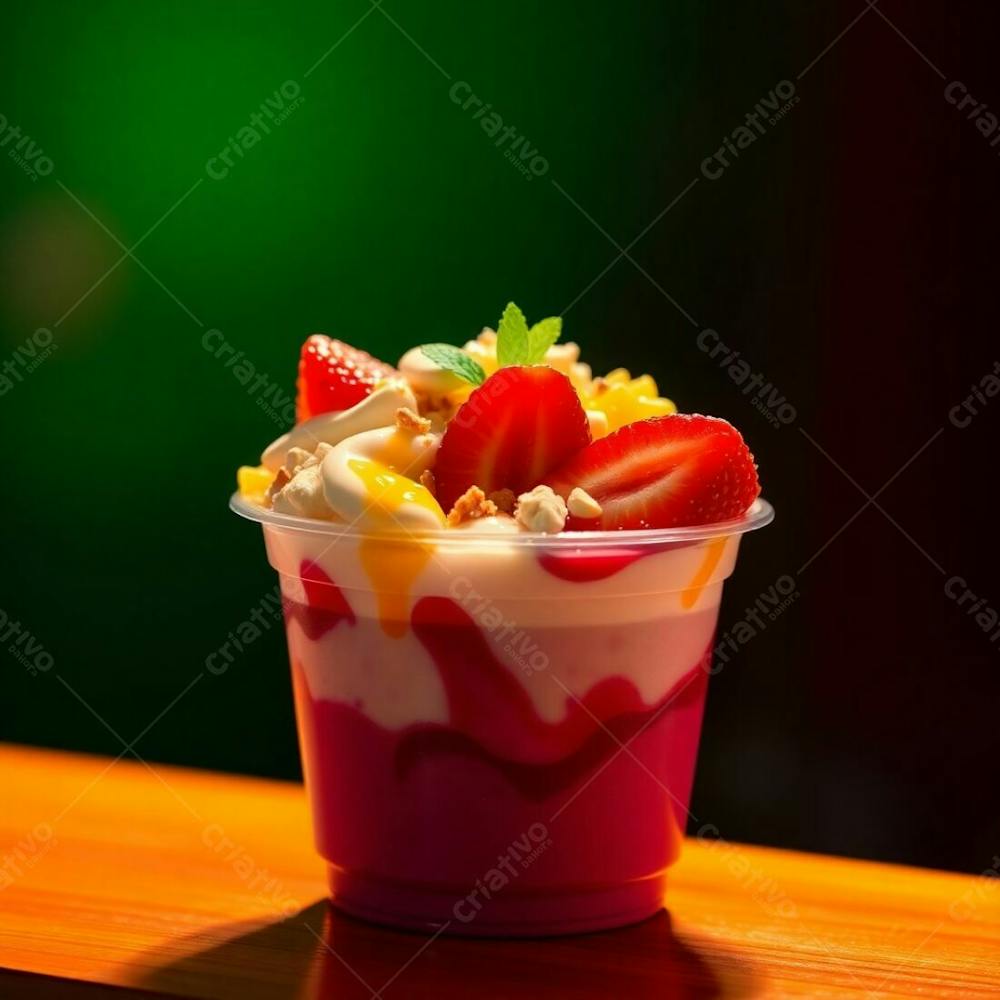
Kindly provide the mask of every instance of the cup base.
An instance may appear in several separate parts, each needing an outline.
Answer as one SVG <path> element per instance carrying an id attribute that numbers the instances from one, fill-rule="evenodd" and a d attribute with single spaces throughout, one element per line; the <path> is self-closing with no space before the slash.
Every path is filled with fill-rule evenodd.
<path id="1" fill-rule="evenodd" d="M 329 864 L 328 873 L 331 903 L 344 913 L 379 925 L 415 931 L 471 937 L 542 937 L 585 933 L 633 925 L 653 916 L 664 907 L 665 876 L 658 875 L 621 886 L 499 892 L 487 901 L 462 895 L 464 891 L 392 880 L 349 872 Z"/>

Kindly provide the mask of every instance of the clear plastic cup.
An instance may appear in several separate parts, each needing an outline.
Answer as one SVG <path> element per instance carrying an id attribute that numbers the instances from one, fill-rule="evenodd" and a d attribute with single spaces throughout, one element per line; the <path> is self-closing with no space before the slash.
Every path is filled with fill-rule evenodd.
<path id="1" fill-rule="evenodd" d="M 663 907 L 667 869 L 679 853 L 687 815 L 722 585 L 733 569 L 742 534 L 770 523 L 774 510 L 762 499 L 741 519 L 697 528 L 546 536 L 494 534 L 459 529 L 413 534 L 372 535 L 339 525 L 273 513 L 234 496 L 230 504 L 238 514 L 262 524 L 268 557 L 281 580 L 302 758 L 319 852 L 328 863 L 331 900 L 349 914 L 392 926 L 473 935 L 544 935 L 588 931 L 637 922 Z"/>

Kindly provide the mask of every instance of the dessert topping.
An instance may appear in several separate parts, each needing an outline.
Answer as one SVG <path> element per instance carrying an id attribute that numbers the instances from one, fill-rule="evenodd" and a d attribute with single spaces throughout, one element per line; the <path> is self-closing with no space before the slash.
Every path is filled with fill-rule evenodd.
<path id="1" fill-rule="evenodd" d="M 565 501 L 548 486 L 541 485 L 519 496 L 516 512 L 516 519 L 521 526 L 530 531 L 549 533 L 556 533 L 562 531 L 567 519 L 567 506 Z"/>
<path id="2" fill-rule="evenodd" d="M 477 486 L 471 486 L 463 495 L 458 498 L 447 515 L 447 522 L 449 527 L 455 527 L 467 521 L 496 515 L 498 508 L 492 500 L 487 499 L 482 489 Z"/>
<path id="3" fill-rule="evenodd" d="M 384 531 L 438 529 L 445 525 L 445 514 L 431 493 L 416 478 L 432 465 L 439 441 L 436 435 L 402 433 L 394 425 L 367 431 L 343 440 L 327 453 L 320 466 L 326 498 L 334 512 L 350 523 L 357 521 L 361 527 Z"/>
<path id="4" fill-rule="evenodd" d="M 602 506 L 597 524 L 576 525 L 570 517 L 569 529 L 595 527 L 605 530 L 659 528 L 705 524 L 737 517 L 747 510 L 759 494 L 759 484 L 754 459 L 738 431 L 725 420 L 708 416 L 675 414 L 634 422 L 587 446 L 547 479 L 561 496 L 568 496 L 574 487 L 581 487 Z"/>
<path id="5" fill-rule="evenodd" d="M 276 512 L 329 520 L 333 513 L 325 497 L 319 464 L 315 463 L 301 467 L 272 497 L 272 507 Z"/>
<path id="6" fill-rule="evenodd" d="M 495 505 L 498 511 L 508 515 L 513 515 L 516 505 L 517 498 L 513 491 L 509 489 L 503 489 L 490 492 L 489 498 Z"/>
<path id="7" fill-rule="evenodd" d="M 601 505 L 583 489 L 575 486 L 570 492 L 566 502 L 568 511 L 573 517 L 581 519 L 592 519 L 600 517 L 602 510 Z"/>
<path id="8" fill-rule="evenodd" d="M 515 366 L 500 369 L 474 390 L 447 426 L 434 467 L 439 499 L 447 509 L 473 484 L 488 493 L 507 488 L 518 494 L 541 483 L 546 475 L 588 444 L 590 437 L 588 423 L 578 397 L 567 377 L 546 366 Z"/>
<path id="9" fill-rule="evenodd" d="M 296 425 L 292 430 L 278 438 L 266 448 L 261 458 L 261 463 L 274 471 L 283 464 L 290 449 L 298 447 L 312 453 L 320 443 L 335 444 L 355 434 L 393 424 L 397 410 L 404 406 L 416 411 L 417 402 L 411 389 L 405 381 L 397 377 L 386 381 L 348 409 L 323 413 Z"/>
<path id="10" fill-rule="evenodd" d="M 292 475 L 284 466 L 278 470 L 267 491 L 267 499 L 273 501 L 274 496 L 291 480 Z"/>
<path id="11" fill-rule="evenodd" d="M 614 431 L 631 422 L 657 416 L 668 415 L 676 412 L 676 407 L 672 401 L 659 396 L 655 380 L 648 374 L 633 379 L 627 369 L 619 368 L 602 377 L 595 378 L 581 393 L 587 411 L 599 411 L 605 414 L 608 430 Z M 602 435 L 594 433 L 595 438 Z"/>
<path id="12" fill-rule="evenodd" d="M 326 412 L 347 410 L 370 394 L 379 381 L 399 375 L 394 368 L 363 351 L 322 334 L 314 334 L 305 341 L 301 350 L 297 384 L 296 414 L 298 423 Z"/>
<path id="13" fill-rule="evenodd" d="M 395 423 L 398 430 L 418 434 L 426 434 L 431 428 L 432 420 L 421 416 L 412 409 L 404 406 L 397 410 L 395 416 Z"/>
<path id="14" fill-rule="evenodd" d="M 288 451 L 282 468 L 290 475 L 294 475 L 297 470 L 308 461 L 313 458 L 312 453 L 304 448 L 296 446 L 292 446 Z"/>
<path id="15" fill-rule="evenodd" d="M 563 320 L 552 316 L 530 325 L 517 305 L 508 302 L 495 331 L 488 327 L 462 347 L 436 342 L 411 349 L 400 360 L 398 370 L 349 345 L 318 333 L 308 338 L 300 353 L 296 427 L 267 446 L 259 467 L 242 467 L 238 474 L 239 492 L 252 501 L 287 513 L 352 522 L 376 531 L 454 526 L 479 531 L 494 523 L 509 531 L 611 530 L 678 527 L 723 521 L 743 514 L 760 493 L 754 460 L 738 432 L 723 419 L 679 414 L 649 374 L 636 377 L 622 367 L 596 379 L 574 342 L 559 344 Z"/>
<path id="16" fill-rule="evenodd" d="M 237 483 L 240 494 L 254 502 L 260 503 L 265 500 L 274 477 L 272 472 L 262 466 L 240 466 L 237 472 Z"/>

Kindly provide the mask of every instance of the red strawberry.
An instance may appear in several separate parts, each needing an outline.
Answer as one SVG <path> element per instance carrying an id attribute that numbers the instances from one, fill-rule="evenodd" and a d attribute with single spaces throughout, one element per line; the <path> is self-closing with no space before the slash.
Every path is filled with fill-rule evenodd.
<path id="1" fill-rule="evenodd" d="M 697 415 L 675 414 L 636 421 L 586 447 L 549 476 L 547 482 L 565 498 L 575 486 L 580 486 L 603 506 L 601 517 L 586 521 L 570 518 L 566 528 L 611 530 L 678 527 L 707 524 L 743 515 L 761 491 L 753 458 L 740 433 L 724 419 Z"/>
<path id="2" fill-rule="evenodd" d="M 314 334 L 307 339 L 301 349 L 297 384 L 296 413 L 298 423 L 322 413 L 350 408 L 368 395 L 378 380 L 398 375 L 394 368 L 351 346 L 322 334 Z"/>
<path id="3" fill-rule="evenodd" d="M 549 473 L 590 442 L 589 424 L 575 390 L 565 375 L 545 366 L 503 367 L 475 389 L 448 424 L 434 464 L 437 498 L 446 512 L 470 486 L 476 485 L 488 493 L 505 488 L 520 493 L 540 484 Z"/>

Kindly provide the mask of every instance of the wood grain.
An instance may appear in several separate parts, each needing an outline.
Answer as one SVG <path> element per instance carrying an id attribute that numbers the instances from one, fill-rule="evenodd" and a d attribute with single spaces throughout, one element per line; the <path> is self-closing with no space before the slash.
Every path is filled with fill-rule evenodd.
<path id="1" fill-rule="evenodd" d="M 322 865 L 313 853 L 306 801 L 298 785 L 0 745 L 4 792 L 0 823 L 0 968 L 0 995 L 33 997 L 141 994 L 219 998 L 492 997 L 932 996 L 939 997 L 1000 997 L 1000 879 L 949 874 L 709 841 L 689 840 L 671 879 L 666 913 L 631 929 L 545 941 L 462 940 L 386 931 L 339 916 L 325 905 Z"/>

